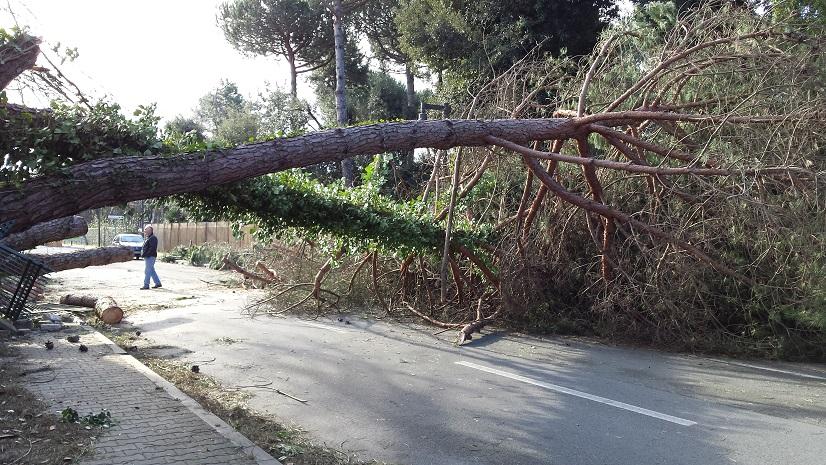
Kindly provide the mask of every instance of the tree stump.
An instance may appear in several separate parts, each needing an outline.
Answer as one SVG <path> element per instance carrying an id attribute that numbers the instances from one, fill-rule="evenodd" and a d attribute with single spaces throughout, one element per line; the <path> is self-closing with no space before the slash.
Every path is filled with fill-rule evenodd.
<path id="1" fill-rule="evenodd" d="M 123 312 L 113 298 L 108 296 L 101 297 L 97 297 L 86 295 L 77 295 L 70 294 L 63 296 L 60 300 L 61 304 L 94 308 L 97 317 L 106 324 L 117 324 L 121 322 L 123 317 Z"/>

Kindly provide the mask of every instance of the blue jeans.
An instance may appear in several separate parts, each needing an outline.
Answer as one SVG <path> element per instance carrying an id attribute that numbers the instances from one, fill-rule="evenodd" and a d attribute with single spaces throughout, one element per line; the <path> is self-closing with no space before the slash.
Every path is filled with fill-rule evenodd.
<path id="1" fill-rule="evenodd" d="M 150 277 L 154 282 L 156 286 L 161 284 L 160 280 L 154 268 L 156 257 L 144 257 L 145 265 L 145 270 L 144 287 L 149 287 L 150 281 Z"/>

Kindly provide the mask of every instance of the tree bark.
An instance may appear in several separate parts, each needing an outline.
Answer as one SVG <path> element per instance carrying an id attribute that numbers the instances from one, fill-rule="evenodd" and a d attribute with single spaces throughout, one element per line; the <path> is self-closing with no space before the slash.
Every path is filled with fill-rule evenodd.
<path id="1" fill-rule="evenodd" d="M 407 108 L 408 112 L 407 119 L 416 119 L 416 103 L 415 78 L 412 67 L 408 62 L 405 66 L 406 88 Z"/>
<path id="2" fill-rule="evenodd" d="M 90 266 L 99 266 L 119 262 L 124 262 L 132 260 L 134 256 L 134 252 L 130 248 L 116 247 L 107 247 L 103 248 L 84 250 L 69 253 L 45 254 L 27 254 L 27 256 L 44 264 L 53 271 L 56 272 L 77 268 L 82 268 Z"/>
<path id="3" fill-rule="evenodd" d="M 415 84 L 415 77 L 413 73 L 413 69 L 410 63 L 405 63 L 406 90 L 407 105 L 406 118 L 412 120 L 417 119 Z M 414 150 L 409 150 L 404 152 L 402 163 L 403 170 L 409 170 L 413 167 L 415 160 L 415 154 Z"/>
<path id="4" fill-rule="evenodd" d="M 342 0 L 335 0 L 333 12 L 333 28 L 335 45 L 336 79 L 336 84 L 335 91 L 337 122 L 339 127 L 345 127 L 348 123 L 348 119 L 346 103 L 345 84 L 345 37 L 342 22 L 344 11 L 342 4 Z M 354 162 L 349 158 L 341 160 L 340 165 L 344 181 L 346 186 L 353 187 L 355 180 L 355 169 Z"/>
<path id="5" fill-rule="evenodd" d="M 28 250 L 40 245 L 73 237 L 84 236 L 88 231 L 88 226 L 86 221 L 83 217 L 77 216 L 73 216 L 58 219 L 35 225 L 25 231 L 11 235 L 0 241 L 3 245 L 19 251 Z"/>
<path id="6" fill-rule="evenodd" d="M 297 72 L 294 53 L 288 52 L 287 59 L 290 70 L 290 89 L 291 95 L 293 99 L 297 99 Z"/>
<path id="7" fill-rule="evenodd" d="M 95 312 L 99 319 L 105 323 L 111 325 L 120 323 L 123 317 L 123 311 L 114 300 L 112 297 L 105 296 L 98 299 L 95 305 Z"/>
<path id="8" fill-rule="evenodd" d="M 182 154 L 174 156 L 134 156 L 100 159 L 78 164 L 65 169 L 61 174 L 33 179 L 19 187 L 7 186 L 0 189 L 0 222 L 15 220 L 10 232 L 19 232 L 39 223 L 110 205 L 123 204 L 131 201 L 199 191 L 212 186 L 233 182 L 287 169 L 305 167 L 327 161 L 338 161 L 357 155 L 374 155 L 379 153 L 425 147 L 444 149 L 457 146 L 477 146 L 492 145 L 484 139 L 493 136 L 520 143 L 536 140 L 573 138 L 581 130 L 575 121 L 567 119 L 485 120 L 436 120 L 387 123 L 323 131 L 307 135 L 242 146 L 233 149 Z"/>
<path id="9" fill-rule="evenodd" d="M 19 38 L 0 47 L 0 52 L 5 52 L 11 50 L 12 57 L 3 62 L 0 68 L 0 90 L 4 89 L 19 75 L 23 72 L 35 66 L 37 58 L 40 52 L 39 46 L 40 40 L 32 36 L 24 35 Z"/>
<path id="10" fill-rule="evenodd" d="M 98 318 L 107 324 L 116 324 L 120 323 L 123 317 L 123 311 L 112 297 L 106 296 L 102 297 L 98 297 L 86 295 L 80 295 L 68 294 L 60 298 L 60 303 L 65 305 L 78 306 L 90 308 L 94 308 Z"/>
<path id="11" fill-rule="evenodd" d="M 77 306 L 89 308 L 94 308 L 97 302 L 98 298 L 94 296 L 86 295 L 67 294 L 61 297 L 59 302 L 63 305 Z"/>
<path id="12" fill-rule="evenodd" d="M 455 214 L 455 208 L 461 173 L 461 168 L 462 150 L 460 147 L 457 151 L 452 178 L 449 204 L 447 210 L 447 219 L 445 229 L 445 240 L 443 250 L 443 254 L 440 272 L 441 282 L 441 299 L 442 303 L 447 302 L 447 274 L 451 248 L 451 237 Z"/>

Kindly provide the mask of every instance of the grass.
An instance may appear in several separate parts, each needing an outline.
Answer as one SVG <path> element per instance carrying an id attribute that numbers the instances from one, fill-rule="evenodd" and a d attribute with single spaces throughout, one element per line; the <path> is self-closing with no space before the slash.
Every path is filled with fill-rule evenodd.
<path id="1" fill-rule="evenodd" d="M 223 386 L 213 378 L 199 373 L 193 373 L 190 367 L 176 361 L 154 356 L 147 352 L 134 347 L 135 336 L 131 333 L 114 333 L 102 329 L 111 340 L 123 348 L 131 347 L 130 353 L 155 372 L 194 399 L 204 408 L 222 419 L 257 445 L 286 465 L 365 465 L 382 463 L 374 461 L 360 461 L 354 455 L 342 450 L 321 446 L 312 442 L 300 428 L 285 426 L 271 418 L 247 408 L 246 401 L 250 398 L 250 394 L 239 389 Z M 229 338 L 218 338 L 216 342 L 230 344 L 239 341 Z"/>
<path id="2" fill-rule="evenodd" d="M 13 358 L 16 354 L 0 340 L 0 400 L 0 455 L 3 464 L 13 465 L 22 464 L 43 464 L 76 463 L 83 457 L 91 453 L 93 449 L 93 442 L 98 431 L 97 427 L 85 427 L 77 423 L 64 423 L 55 413 L 48 410 L 47 406 L 25 389 L 20 382 L 22 373 L 17 369 Z"/>

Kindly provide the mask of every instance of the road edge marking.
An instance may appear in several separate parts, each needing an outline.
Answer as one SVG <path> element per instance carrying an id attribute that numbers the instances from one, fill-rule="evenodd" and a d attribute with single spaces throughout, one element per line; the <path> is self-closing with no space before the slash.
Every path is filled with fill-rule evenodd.
<path id="1" fill-rule="evenodd" d="M 666 414 L 647 409 L 637 406 L 576 390 L 553 384 L 539 381 L 528 377 L 505 371 L 487 367 L 470 362 L 462 361 L 456 361 L 455 364 L 493 374 L 547 389 L 556 392 L 570 395 L 600 403 L 624 410 L 663 420 L 683 426 L 692 426 L 697 424 L 697 422 Z"/>
<path id="2" fill-rule="evenodd" d="M 344 329 L 315 322 L 306 321 L 299 319 L 294 320 L 305 327 L 310 327 L 332 331 L 339 333 L 344 334 L 348 333 L 350 331 Z"/>
<path id="3" fill-rule="evenodd" d="M 712 358 L 710 360 L 720 363 L 749 368 L 784 374 L 800 377 L 822 381 L 826 381 L 826 377 L 822 376 L 814 375 L 793 371 L 774 368 L 728 360 Z"/>

